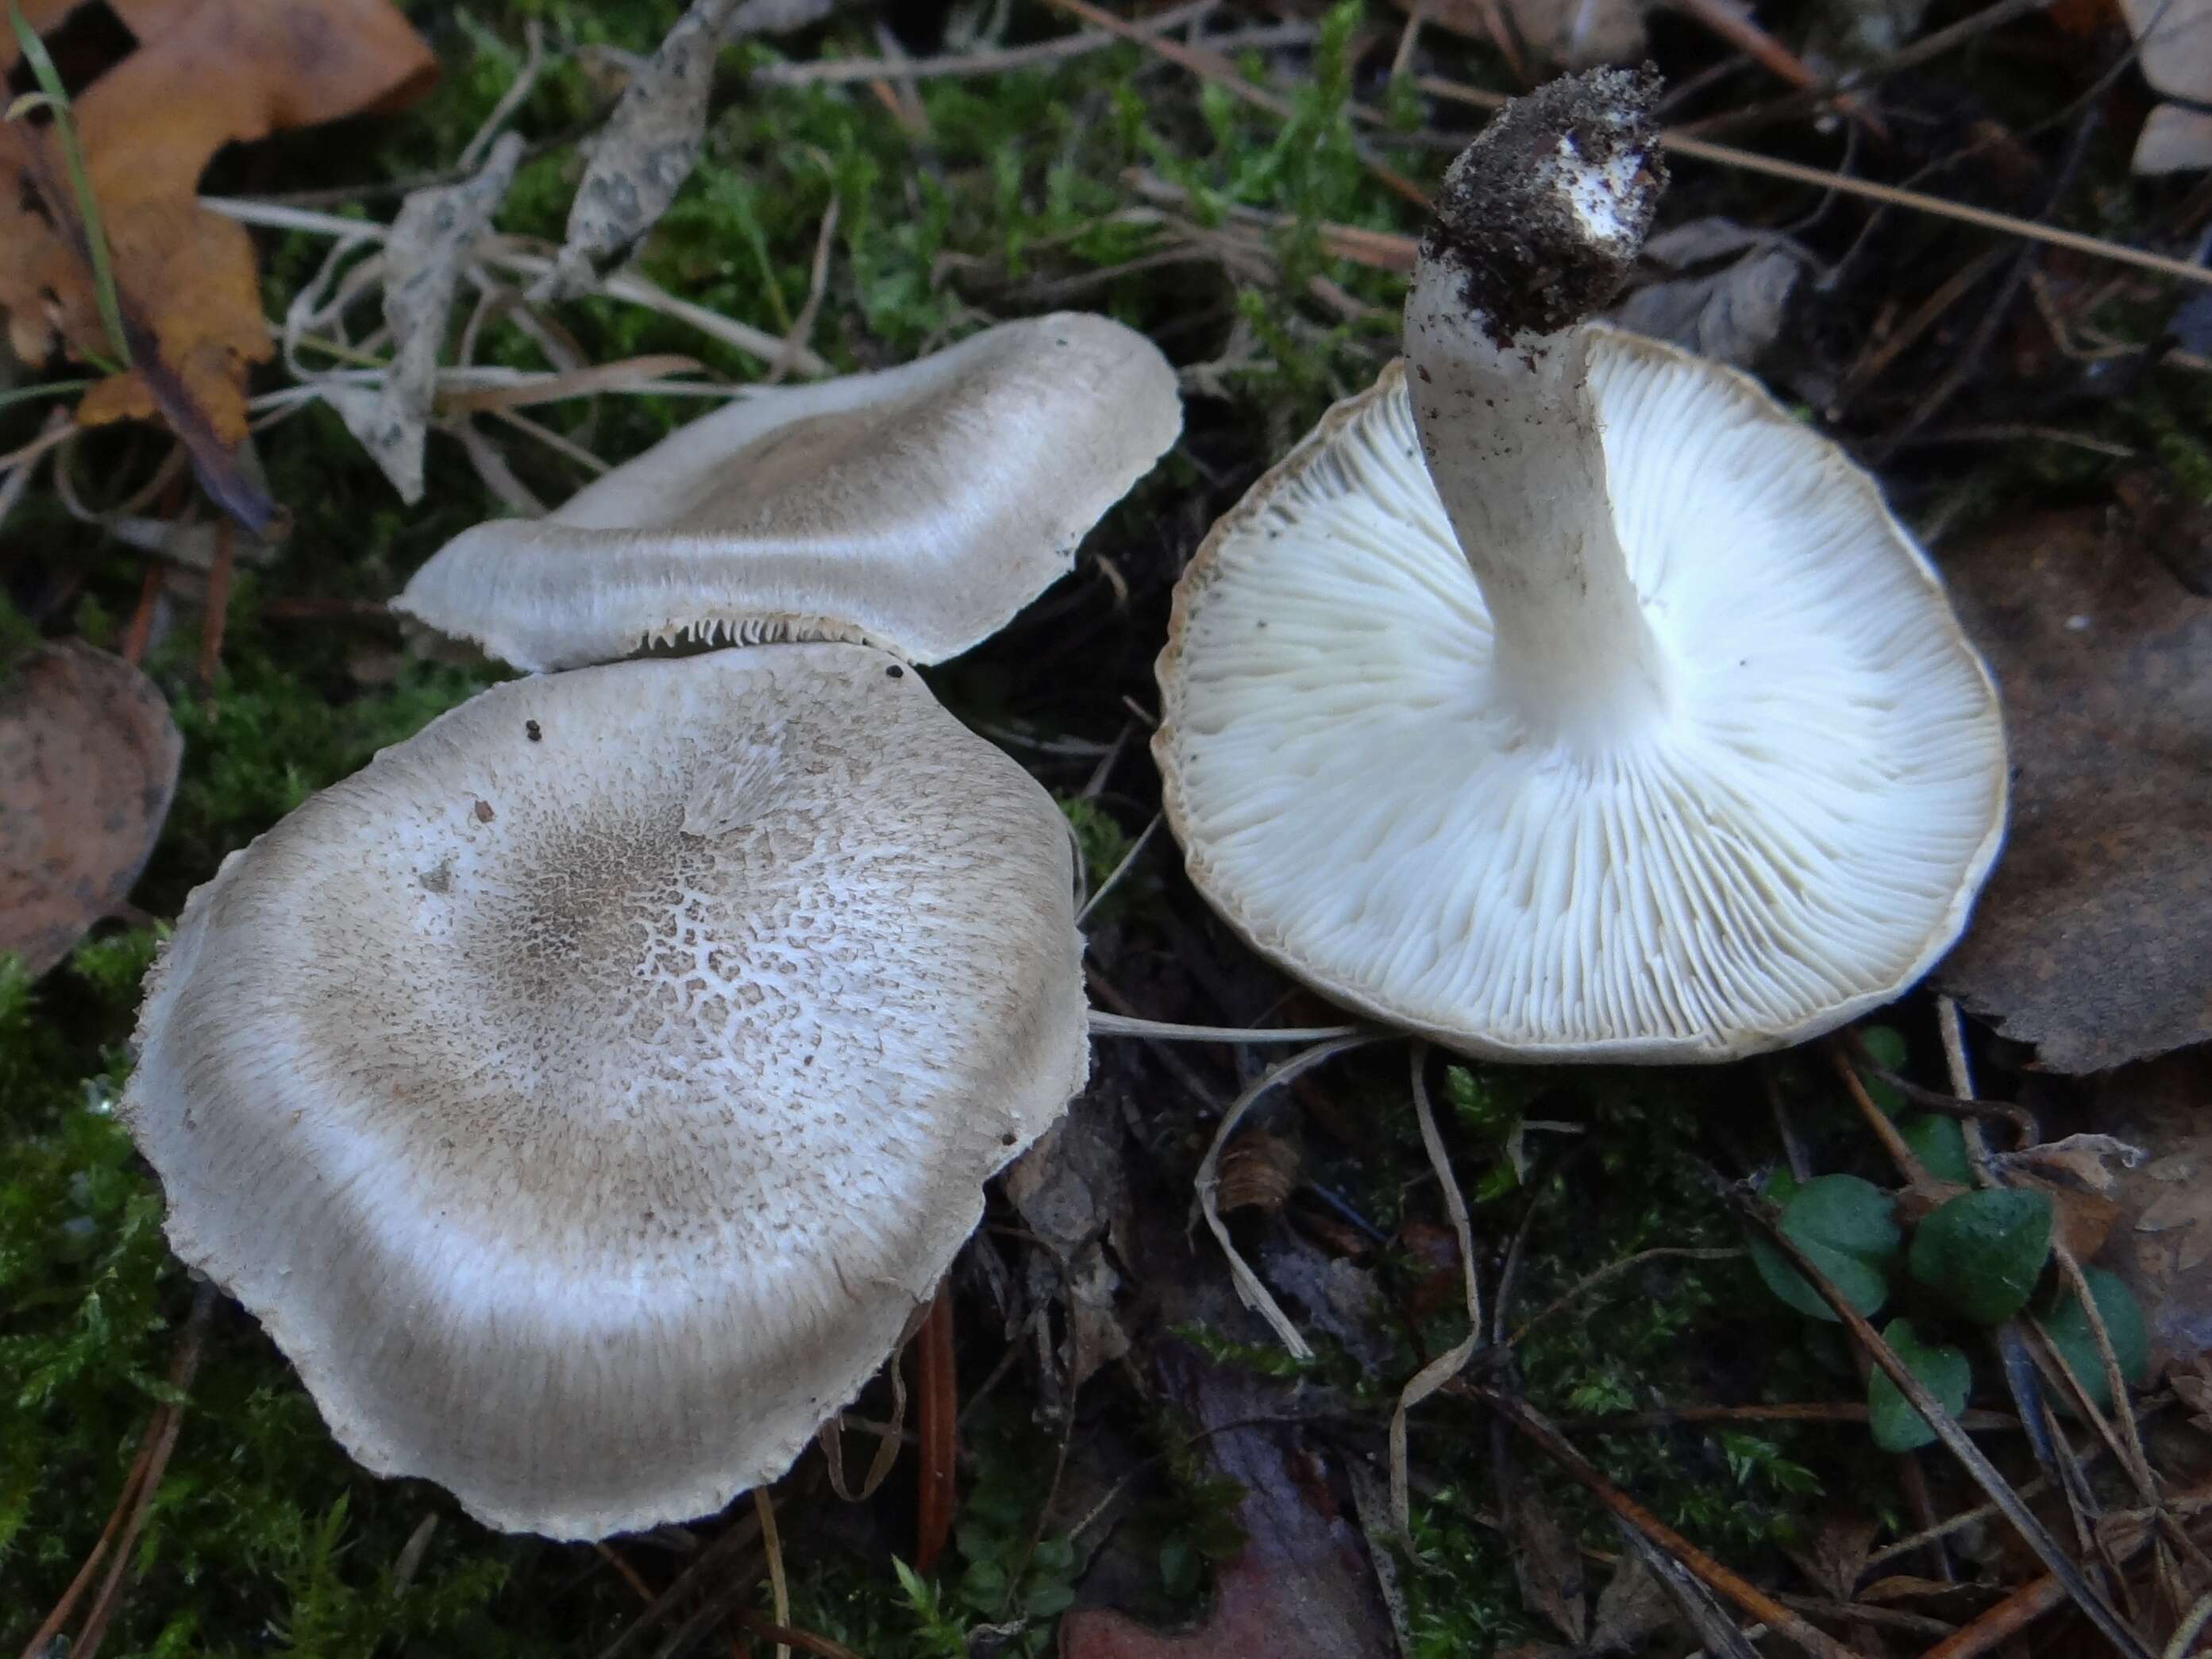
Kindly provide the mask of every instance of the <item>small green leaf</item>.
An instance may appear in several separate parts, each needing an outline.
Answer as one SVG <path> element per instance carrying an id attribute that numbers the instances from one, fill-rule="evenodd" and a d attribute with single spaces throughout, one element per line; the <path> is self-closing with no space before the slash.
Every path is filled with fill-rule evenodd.
<path id="1" fill-rule="evenodd" d="M 1909 1321 L 1901 1318 L 1893 1321 L 1881 1334 L 1914 1376 L 1934 1395 L 1947 1413 L 1955 1417 L 1965 1407 L 1971 1386 L 1971 1366 L 1966 1353 L 1953 1346 L 1922 1342 Z M 1885 1373 L 1877 1368 L 1871 1374 L 1869 1390 L 1869 1419 L 1873 1439 L 1886 1452 L 1905 1452 L 1933 1443 L 1937 1437 L 1934 1429 Z"/>
<path id="2" fill-rule="evenodd" d="M 1936 1291 L 1966 1318 L 1982 1325 L 1998 1325 L 2024 1306 L 2048 1256 L 2054 1217 L 2049 1197 L 2037 1191 L 1986 1189 L 1963 1194 L 1940 1206 L 1918 1224 L 1910 1253 L 1909 1268 L 1915 1279 Z"/>
<path id="3" fill-rule="evenodd" d="M 1934 1113 L 1910 1116 L 1899 1123 L 1901 1137 L 1930 1174 L 1941 1180 L 1966 1184 L 1972 1179 L 1962 1127 L 1957 1120 Z"/>
<path id="4" fill-rule="evenodd" d="M 1872 1025 L 1861 1028 L 1856 1034 L 1868 1060 L 1886 1071 L 1901 1073 L 1908 1059 L 1908 1048 L 1903 1035 L 1890 1025 Z M 1861 1076 L 1871 1100 L 1887 1115 L 1893 1117 L 1907 1104 L 1904 1096 L 1892 1085 L 1876 1079 L 1862 1068 Z"/>
<path id="5" fill-rule="evenodd" d="M 2101 1413 L 2112 1405 L 2111 1389 L 2087 1314 L 2070 1286 L 2062 1284 L 2038 1316 L 2045 1334 L 2090 1401 Z M 2148 1376 L 2149 1364 L 2148 1334 L 2141 1306 L 2129 1287 L 2114 1274 L 2094 1267 L 2082 1269 L 2125 1382 L 2139 1386 Z M 2071 1401 L 2061 1399 L 2061 1408 L 2071 1412 Z"/>
<path id="6" fill-rule="evenodd" d="M 1869 1182 L 1850 1175 L 1814 1177 L 1790 1194 L 1782 1206 L 1781 1228 L 1859 1313 L 1870 1316 L 1887 1297 L 1887 1266 L 1898 1255 L 1901 1235 L 1893 1216 L 1893 1198 Z M 1754 1265 L 1771 1291 L 1793 1309 L 1814 1319 L 1833 1322 L 1839 1317 L 1795 1268 L 1769 1242 L 1754 1237 L 1749 1243 Z"/>

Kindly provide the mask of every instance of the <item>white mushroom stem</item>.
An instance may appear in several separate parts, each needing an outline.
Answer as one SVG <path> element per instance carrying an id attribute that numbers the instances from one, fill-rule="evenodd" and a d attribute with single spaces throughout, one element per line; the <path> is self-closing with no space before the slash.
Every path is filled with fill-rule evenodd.
<path id="1" fill-rule="evenodd" d="M 1430 472 L 1496 627 L 1493 697 L 1535 737 L 1586 753 L 1611 744 L 1667 708 L 1668 667 L 1629 575 L 1613 511 L 1581 321 L 1610 300 L 1632 266 L 1664 183 L 1650 109 L 1656 80 L 1628 71 L 1601 70 L 1555 82 L 1509 106 L 1449 168 L 1414 268 L 1403 324 L 1409 388 Z"/>

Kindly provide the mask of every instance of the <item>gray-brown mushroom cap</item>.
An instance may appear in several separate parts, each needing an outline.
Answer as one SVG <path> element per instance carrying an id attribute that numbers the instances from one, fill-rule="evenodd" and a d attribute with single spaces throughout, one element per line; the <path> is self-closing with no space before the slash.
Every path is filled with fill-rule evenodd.
<path id="1" fill-rule="evenodd" d="M 603 477 L 544 519 L 490 521 L 464 532 L 417 572 L 394 605 L 402 613 L 522 668 L 541 672 L 617 659 L 653 644 L 829 638 L 873 643 L 919 663 L 942 660 L 981 642 L 1070 568 L 1081 538 L 1176 441 L 1182 420 L 1174 370 L 1146 337 L 1101 315 L 1066 313 L 1000 325 L 906 366 L 805 386 L 763 389 L 682 428 L 654 448 Z"/>
<path id="2" fill-rule="evenodd" d="M 495 687 L 306 803 L 197 890 L 150 981 L 124 1115 L 166 1186 L 173 1246 L 258 1316 L 301 1372 L 336 1436 L 370 1469 L 435 1480 L 489 1525 L 581 1539 L 700 1515 L 777 1474 L 878 1366 L 980 1217 L 981 1182 L 1051 1123 L 1088 1066 L 1067 836 L 1049 796 L 1012 761 L 958 726 L 915 675 L 866 648 L 818 643 L 612 666 Z"/>

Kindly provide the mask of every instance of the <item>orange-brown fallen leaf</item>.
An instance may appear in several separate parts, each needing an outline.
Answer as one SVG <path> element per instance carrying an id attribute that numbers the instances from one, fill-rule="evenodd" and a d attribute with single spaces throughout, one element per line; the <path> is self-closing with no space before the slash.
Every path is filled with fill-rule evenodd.
<path id="1" fill-rule="evenodd" d="M 119 658 L 73 641 L 40 647 L 0 685 L 0 955 L 19 954 L 34 978 L 58 963 L 90 927 L 122 903 L 158 838 L 176 783 L 183 744 L 161 695 L 143 673 Z"/>
<path id="2" fill-rule="evenodd" d="M 420 93 L 435 75 L 435 60 L 389 0 L 111 0 L 138 45 L 72 101 L 107 246 L 132 367 L 98 384 L 78 405 L 83 424 L 161 415 L 188 444 L 204 479 L 245 437 L 246 373 L 270 353 L 251 242 L 244 228 L 202 209 L 195 198 L 199 174 L 222 146 L 399 103 Z M 16 355 L 35 365 L 58 349 L 82 362 L 113 355 L 98 307 L 88 240 L 52 126 L 22 118 L 0 125 L 0 301 Z M 51 30 L 73 9 L 74 0 L 30 0 L 24 14 L 34 30 Z M 19 54 L 12 30 L 0 30 L 0 74 L 12 70 Z"/>

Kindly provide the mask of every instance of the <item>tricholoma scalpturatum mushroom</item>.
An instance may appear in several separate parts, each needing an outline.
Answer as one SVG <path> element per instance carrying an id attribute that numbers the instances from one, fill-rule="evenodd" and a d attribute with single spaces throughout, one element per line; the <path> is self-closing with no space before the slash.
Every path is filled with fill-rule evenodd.
<path id="1" fill-rule="evenodd" d="M 1155 741 L 1170 818 L 1202 893 L 1252 946 L 1345 1005 L 1474 1054 L 1553 1060 L 1713 1061 L 1804 1040 L 1897 994 L 1955 939 L 2000 843 L 2008 780 L 1996 694 L 1928 563 L 1864 473 L 1741 374 L 1586 319 L 1628 275 L 1662 186 L 1647 77 L 1609 70 L 1554 83 L 1510 106 L 1448 172 L 1405 304 L 1405 358 L 1322 423 L 1216 526 L 1181 580 L 1159 673 L 1164 719 Z"/>
<path id="2" fill-rule="evenodd" d="M 447 551 L 411 589 L 417 614 L 532 666 L 616 658 L 675 633 L 779 642 L 553 673 L 493 687 L 304 804 L 195 891 L 149 984 L 123 1115 L 165 1184 L 176 1251 L 239 1297 L 291 1358 L 337 1437 L 373 1470 L 434 1479 L 489 1525 L 584 1539 L 701 1515 L 774 1478 L 879 1366 L 981 1216 L 982 1182 L 1052 1123 L 1086 1076 L 1087 1036 L 1068 825 L 1042 786 L 949 714 L 897 654 L 933 659 L 985 636 L 1065 568 L 1074 542 L 1173 441 L 1181 419 L 1172 372 L 1143 337 L 1104 319 L 1063 315 L 993 330 L 912 368 L 767 397 L 702 421 L 585 492 L 561 526 L 517 526 Z"/>

